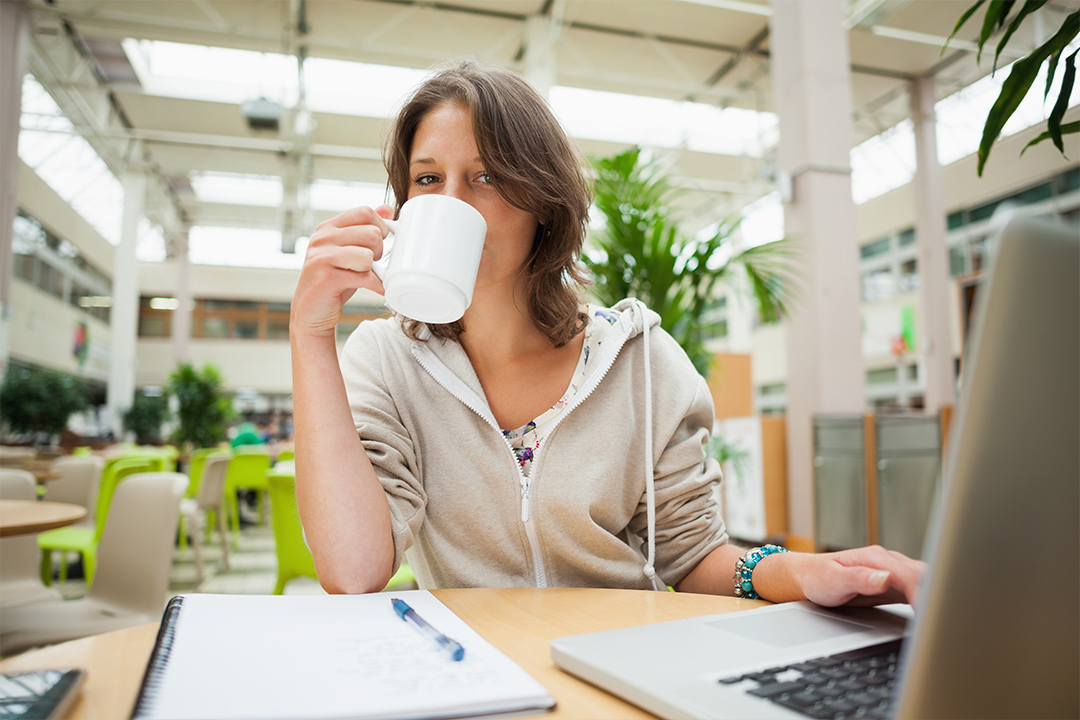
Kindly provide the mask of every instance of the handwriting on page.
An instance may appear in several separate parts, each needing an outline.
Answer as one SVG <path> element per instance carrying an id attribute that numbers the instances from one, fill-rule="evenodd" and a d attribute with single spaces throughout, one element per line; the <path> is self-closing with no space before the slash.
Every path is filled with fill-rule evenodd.
<path id="1" fill-rule="evenodd" d="M 481 657 L 473 658 L 467 656 L 462 662 L 452 662 L 431 642 L 420 636 L 408 637 L 396 634 L 379 637 L 370 637 L 360 640 L 353 638 L 340 638 L 335 648 L 338 663 L 337 672 L 345 682 L 348 676 L 355 676 L 366 684 L 377 682 L 386 693 L 398 693 L 422 694 L 445 691 L 449 688 L 482 685 L 495 681 L 498 676 Z"/>

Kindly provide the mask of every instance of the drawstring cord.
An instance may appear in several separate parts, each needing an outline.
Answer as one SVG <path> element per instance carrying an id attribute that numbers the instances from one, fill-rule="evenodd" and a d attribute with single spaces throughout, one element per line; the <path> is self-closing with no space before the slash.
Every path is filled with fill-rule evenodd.
<path id="1" fill-rule="evenodd" d="M 646 563 L 643 569 L 644 573 L 650 580 L 654 590 L 660 590 L 654 565 L 655 551 L 655 494 L 652 431 L 652 407 L 649 326 L 645 304 L 637 299 L 635 305 L 642 317 L 644 350 L 645 432 L 646 436 L 645 447 L 645 472 L 647 511 L 647 550 Z"/>

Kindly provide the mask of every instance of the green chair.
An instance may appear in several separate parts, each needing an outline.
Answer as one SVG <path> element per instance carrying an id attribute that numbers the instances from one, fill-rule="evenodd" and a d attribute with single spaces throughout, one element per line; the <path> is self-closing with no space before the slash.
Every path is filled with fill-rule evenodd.
<path id="1" fill-rule="evenodd" d="M 154 456 L 116 457 L 106 463 L 99 488 L 95 511 L 95 521 L 93 527 L 67 527 L 43 532 L 38 535 L 38 546 L 42 550 L 41 561 L 42 581 L 48 586 L 52 580 L 52 551 L 60 550 L 62 556 L 59 576 L 61 581 L 66 580 L 66 552 L 71 551 L 79 552 L 82 556 L 84 573 L 88 590 L 91 586 L 96 566 L 97 550 L 105 525 L 112 497 L 118 484 L 127 476 L 137 473 L 158 471 L 160 464 Z"/>
<path id="2" fill-rule="evenodd" d="M 281 462 L 287 461 L 295 459 L 295 451 L 292 449 L 287 449 L 281 451 L 278 455 L 276 461 Z"/>
<path id="3" fill-rule="evenodd" d="M 270 467 L 270 458 L 264 446 L 243 446 L 234 451 L 233 459 L 229 466 L 226 481 L 226 504 L 234 540 L 234 548 L 238 545 L 239 531 L 239 508 L 237 500 L 237 490 L 255 490 L 259 497 L 259 522 L 264 525 L 266 521 L 265 504 L 265 494 L 268 488 L 266 474 Z"/>
<path id="4" fill-rule="evenodd" d="M 287 582 L 298 577 L 309 577 L 318 579 L 312 556 L 304 538 L 295 495 L 295 470 L 292 462 L 283 462 L 267 473 L 278 568 L 277 580 L 274 594 L 281 595 Z M 404 563 L 388 584 L 387 589 L 407 583 L 415 585 L 415 577 L 408 564 Z"/>
<path id="5" fill-rule="evenodd" d="M 271 470 L 267 472 L 274 535 L 278 568 L 274 594 L 281 595 L 287 582 L 298 577 L 318 578 L 311 554 L 304 540 L 295 496 L 294 471 L 290 468 L 284 468 L 278 472 Z"/>

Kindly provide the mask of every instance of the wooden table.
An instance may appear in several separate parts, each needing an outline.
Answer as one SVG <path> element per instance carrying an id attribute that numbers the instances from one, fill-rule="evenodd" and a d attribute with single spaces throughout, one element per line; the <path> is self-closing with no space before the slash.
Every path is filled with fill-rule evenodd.
<path id="1" fill-rule="evenodd" d="M 24 500 L 0 500 L 0 537 L 38 533 L 48 530 L 72 524 L 84 518 L 87 513 L 87 508 L 74 504 L 44 501 Z"/>
<path id="2" fill-rule="evenodd" d="M 23 470 L 31 473 L 39 484 L 62 477 L 62 473 L 54 469 L 52 460 L 42 460 L 29 458 L 13 463 L 5 463 L 1 466 L 6 469 L 14 469 Z"/>
<path id="3" fill-rule="evenodd" d="M 549 640 L 560 636 L 753 608 L 766 602 L 683 593 L 597 589 L 513 589 L 455 589 L 434 591 L 435 596 L 540 682 L 558 701 L 556 709 L 542 717 L 558 720 L 594 718 L 612 719 L 653 717 L 651 715 L 557 669 L 550 659 Z M 0 661 L 0 672 L 69 667 L 87 668 L 88 676 L 81 696 L 69 717 L 73 720 L 122 720 L 129 717 L 158 630 L 154 623 L 43 648 Z"/>

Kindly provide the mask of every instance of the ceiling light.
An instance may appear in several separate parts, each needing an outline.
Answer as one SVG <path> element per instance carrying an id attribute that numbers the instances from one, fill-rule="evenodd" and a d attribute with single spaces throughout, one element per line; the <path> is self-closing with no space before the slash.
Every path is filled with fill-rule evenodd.
<path id="1" fill-rule="evenodd" d="M 149 303 L 150 309 L 161 310 L 177 310 L 181 304 L 177 298 L 169 297 L 155 297 L 150 299 Z"/>
<path id="2" fill-rule="evenodd" d="M 279 130 L 282 111 L 282 107 L 280 103 L 269 100 L 263 96 L 257 99 L 246 101 L 241 104 L 241 111 L 250 128 L 254 130 L 270 130 L 275 131 Z"/>

